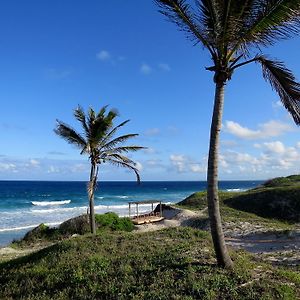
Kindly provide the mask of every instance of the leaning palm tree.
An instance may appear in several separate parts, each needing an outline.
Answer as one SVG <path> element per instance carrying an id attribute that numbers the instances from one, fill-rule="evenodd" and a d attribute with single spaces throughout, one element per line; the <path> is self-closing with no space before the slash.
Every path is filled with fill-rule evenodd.
<path id="1" fill-rule="evenodd" d="M 194 6 L 185 0 L 154 0 L 158 6 L 160 12 L 179 27 L 195 45 L 200 44 L 209 52 L 213 65 L 205 69 L 214 72 L 215 93 L 213 114 L 211 124 L 207 176 L 207 195 L 211 232 L 217 259 L 219 265 L 229 268 L 233 266 L 225 244 L 219 208 L 218 191 L 218 164 L 219 136 L 221 128 L 225 85 L 231 78 L 236 69 L 250 63 L 255 62 L 261 65 L 264 77 L 278 93 L 283 104 L 293 118 L 296 124 L 300 125 L 300 85 L 296 81 L 291 71 L 286 68 L 282 62 L 268 58 L 261 53 L 261 48 L 273 45 L 276 41 L 288 38 L 300 32 L 300 0 L 195 0 Z"/>
<path id="2" fill-rule="evenodd" d="M 107 112 L 107 106 L 101 108 L 97 115 L 91 107 L 89 110 L 87 116 L 80 106 L 74 110 L 74 116 L 80 123 L 83 130 L 83 134 L 78 133 L 70 126 L 58 120 L 57 121 L 57 125 L 54 131 L 69 143 L 76 146 L 81 150 L 80 154 L 88 154 L 91 166 L 89 182 L 87 187 L 89 200 L 89 212 L 91 231 L 94 235 L 96 233 L 94 203 L 94 195 L 96 188 L 99 169 L 99 165 L 106 163 L 126 168 L 132 170 L 136 175 L 138 183 L 140 180 L 139 172 L 134 161 L 125 156 L 126 153 L 143 149 L 143 147 L 132 145 L 123 145 L 123 143 L 132 138 L 138 136 L 138 134 L 128 134 L 119 136 L 115 136 L 119 129 L 129 122 L 129 119 L 116 126 L 113 123 L 118 114 L 114 109 Z"/>

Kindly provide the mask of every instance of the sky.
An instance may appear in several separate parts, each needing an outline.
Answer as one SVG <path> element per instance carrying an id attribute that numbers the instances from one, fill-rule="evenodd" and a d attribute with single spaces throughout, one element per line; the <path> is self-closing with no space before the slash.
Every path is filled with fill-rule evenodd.
<path id="1" fill-rule="evenodd" d="M 72 111 L 80 104 L 86 111 L 90 106 L 97 110 L 105 105 L 118 110 L 120 115 L 117 121 L 131 120 L 120 133 L 139 133 L 139 137 L 131 142 L 148 148 L 132 155 L 140 171 L 142 180 L 205 180 L 210 126 L 214 93 L 213 74 L 204 68 L 212 65 L 209 56 L 199 45 L 195 46 L 173 25 L 157 12 L 157 8 L 152 1 L 126 0 L 97 1 L 67 0 L 36 0 L 20 1 L 13 0 L 3 2 L 0 14 L 0 99 L 1 103 L 0 120 L 0 180 L 87 180 L 89 175 L 88 157 L 82 156 L 77 148 L 68 144 L 54 133 L 57 118 L 80 130 Z M 280 103 L 279 97 L 263 79 L 260 65 L 252 64 L 236 70 L 226 89 L 221 140 L 219 178 L 223 180 L 244 180 L 265 179 L 299 173 L 300 165 L 300 132 Z M 278 42 L 275 46 L 262 50 L 269 56 L 283 61 L 300 80 L 300 38 L 296 37 L 290 40 Z M 134 174 L 111 166 L 101 165 L 99 180 L 135 180 Z"/>

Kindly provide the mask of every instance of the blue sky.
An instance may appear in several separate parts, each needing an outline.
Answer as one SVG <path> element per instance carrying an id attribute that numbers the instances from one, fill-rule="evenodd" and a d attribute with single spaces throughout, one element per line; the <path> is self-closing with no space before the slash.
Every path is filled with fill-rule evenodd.
<path id="1" fill-rule="evenodd" d="M 0 179 L 51 180 L 87 180 L 89 165 L 86 157 L 80 156 L 78 151 L 54 134 L 55 120 L 60 119 L 79 129 L 72 115 L 72 110 L 79 104 L 86 108 L 91 106 L 97 109 L 107 104 L 120 111 L 120 122 L 126 119 L 131 120 L 124 132 L 141 134 L 134 142 L 149 148 L 132 156 L 138 163 L 143 180 L 205 180 L 207 153 L 214 87 L 212 74 L 204 69 L 211 65 L 208 55 L 200 46 L 194 47 L 174 25 L 167 22 L 158 12 L 152 1 L 127 0 L 95 1 L 64 0 L 24 1 L 11 1 L 3 2 L 0 14 L 0 55 L 1 59 L 0 80 L 1 118 Z M 264 179 L 300 172 L 300 132 L 279 102 L 278 96 L 264 80 L 259 65 L 252 64 L 236 71 L 227 86 L 221 138 L 220 169 L 220 179 Z M 300 42 L 299 37 L 278 43 L 275 47 L 264 49 L 264 53 L 284 61 L 299 80 L 300 76 L 299 46 Z M 100 170 L 100 180 L 134 180 L 134 175 L 123 170 L 106 166 Z"/>

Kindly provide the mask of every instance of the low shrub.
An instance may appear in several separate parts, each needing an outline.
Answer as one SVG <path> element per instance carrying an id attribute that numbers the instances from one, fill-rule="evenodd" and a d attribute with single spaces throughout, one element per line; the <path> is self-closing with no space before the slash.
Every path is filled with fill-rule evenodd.
<path id="1" fill-rule="evenodd" d="M 98 226 L 98 230 L 111 229 L 109 230 L 118 231 L 131 231 L 135 228 L 130 218 L 120 218 L 116 213 L 112 212 L 107 212 L 109 213 L 101 214 L 96 214 L 95 219 Z"/>

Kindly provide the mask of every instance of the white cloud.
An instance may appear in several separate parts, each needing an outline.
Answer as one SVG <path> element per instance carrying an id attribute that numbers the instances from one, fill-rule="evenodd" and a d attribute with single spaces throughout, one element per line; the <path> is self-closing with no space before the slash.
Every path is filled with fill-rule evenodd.
<path id="1" fill-rule="evenodd" d="M 283 107 L 283 105 L 281 101 L 279 100 L 275 102 L 272 102 L 272 106 L 275 110 L 276 109 Z"/>
<path id="2" fill-rule="evenodd" d="M 230 169 L 234 177 L 242 173 L 244 177 L 251 178 L 252 176 L 260 179 L 299 173 L 300 150 L 297 146 L 291 147 L 286 146 L 280 141 L 273 141 L 259 144 L 254 144 L 254 148 L 258 149 L 260 152 L 255 155 L 243 152 L 230 151 L 226 151 L 221 154 L 219 159 L 220 173 L 225 174 Z"/>
<path id="3" fill-rule="evenodd" d="M 50 166 L 49 167 L 47 171 L 47 173 L 60 173 L 61 170 L 59 170 L 61 169 L 52 165 Z"/>
<path id="4" fill-rule="evenodd" d="M 8 171 L 16 171 L 16 165 L 12 163 L 7 163 L 1 162 L 0 165 L 0 170 L 1 172 L 5 171 L 3 172 Z"/>
<path id="5" fill-rule="evenodd" d="M 40 162 L 39 161 L 34 159 L 30 159 L 29 163 L 31 163 L 29 164 L 35 167 L 39 166 L 40 164 Z"/>
<path id="6" fill-rule="evenodd" d="M 147 75 L 151 73 L 152 72 L 152 68 L 148 65 L 149 64 L 143 63 L 140 68 L 140 72 L 145 75 Z"/>
<path id="7" fill-rule="evenodd" d="M 177 155 L 171 154 L 170 157 L 171 162 L 176 168 L 179 173 L 181 173 L 185 171 L 186 167 L 187 159 L 183 156 L 185 155 Z"/>
<path id="8" fill-rule="evenodd" d="M 167 72 L 169 72 L 171 69 L 169 65 L 165 63 L 160 63 L 158 66 L 160 70 Z"/>
<path id="9" fill-rule="evenodd" d="M 154 136 L 160 134 L 160 129 L 158 128 L 151 128 L 147 130 L 143 133 L 147 136 Z"/>
<path id="10" fill-rule="evenodd" d="M 97 59 L 98 59 L 102 61 L 107 61 L 111 59 L 111 55 L 108 51 L 104 50 L 102 50 L 96 54 Z"/>
<path id="11" fill-rule="evenodd" d="M 284 145 L 283 143 L 279 141 L 274 141 L 276 142 L 267 142 L 263 144 L 268 151 L 271 152 L 277 153 L 279 154 L 283 154 L 285 151 L 286 150 Z"/>
<path id="12" fill-rule="evenodd" d="M 139 162 L 137 161 L 135 165 L 135 167 L 136 167 L 138 171 L 142 171 L 143 169 L 143 165 Z"/>
<path id="13" fill-rule="evenodd" d="M 190 166 L 190 170 L 195 173 L 204 173 L 206 171 L 206 167 L 196 164 L 195 165 L 191 164 Z"/>
<path id="14" fill-rule="evenodd" d="M 237 123 L 233 121 L 226 121 L 225 128 L 224 126 L 225 131 L 243 139 L 259 139 L 271 137 L 275 137 L 281 135 L 285 133 L 293 130 L 291 126 L 288 124 L 278 121 L 272 120 L 268 122 L 260 125 L 258 130 L 252 130 L 246 127 L 244 127 Z"/>
<path id="15" fill-rule="evenodd" d="M 156 149 L 149 147 L 150 148 L 143 149 L 143 152 L 146 154 L 155 154 L 159 153 Z"/>
<path id="16" fill-rule="evenodd" d="M 199 163 L 195 161 L 187 156 L 183 155 L 178 155 L 172 154 L 171 153 L 170 158 L 171 163 L 178 173 L 190 172 L 197 173 L 204 173 L 206 170 L 206 164 Z"/>

